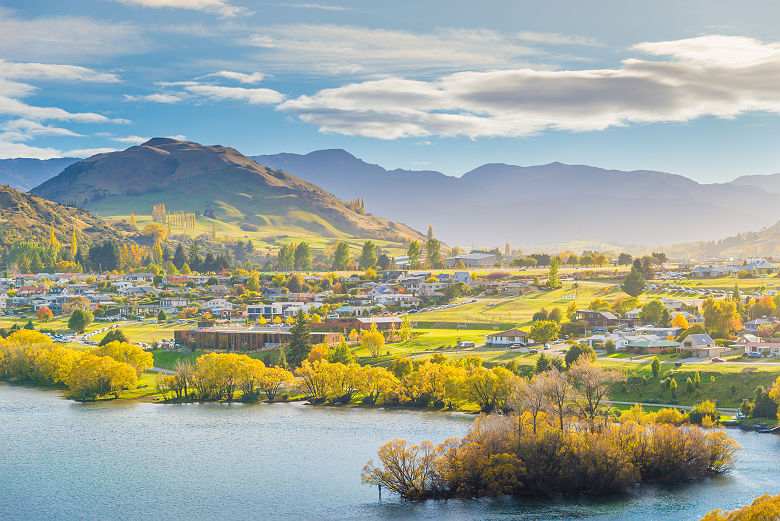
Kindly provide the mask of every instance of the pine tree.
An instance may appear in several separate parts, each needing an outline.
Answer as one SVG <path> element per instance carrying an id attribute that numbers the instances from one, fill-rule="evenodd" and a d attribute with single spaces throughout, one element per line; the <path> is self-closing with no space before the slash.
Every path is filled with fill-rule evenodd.
<path id="1" fill-rule="evenodd" d="M 631 270 L 625 277 L 621 288 L 624 292 L 633 297 L 637 297 L 645 291 L 645 280 L 640 271 L 636 266 L 632 266 Z"/>
<path id="2" fill-rule="evenodd" d="M 299 366 L 302 361 L 306 359 L 311 349 L 309 324 L 305 314 L 302 309 L 299 309 L 295 323 L 290 330 L 290 364 L 294 367 Z"/>
<path id="3" fill-rule="evenodd" d="M 359 266 L 361 270 L 366 270 L 376 265 L 377 260 L 375 244 L 369 240 L 364 242 L 359 259 Z"/>
<path id="4" fill-rule="evenodd" d="M 434 233 L 431 225 L 430 224 L 428 230 L 427 235 L 427 239 L 430 240 L 434 238 Z"/>
<path id="5" fill-rule="evenodd" d="M 333 265 L 333 270 L 343 271 L 347 270 L 350 262 L 349 247 L 347 243 L 342 241 L 338 243 L 335 251 Z"/>

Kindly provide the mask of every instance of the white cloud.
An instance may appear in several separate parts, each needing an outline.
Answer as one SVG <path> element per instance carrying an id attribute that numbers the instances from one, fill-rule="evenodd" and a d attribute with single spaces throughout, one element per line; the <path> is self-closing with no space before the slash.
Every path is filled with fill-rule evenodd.
<path id="1" fill-rule="evenodd" d="M 114 137 L 110 140 L 120 143 L 134 145 L 143 143 L 149 140 L 151 138 L 132 135 L 131 136 L 121 137 Z"/>
<path id="2" fill-rule="evenodd" d="M 571 45 L 598 46 L 602 45 L 596 39 L 583 37 L 576 35 L 569 35 L 558 33 L 525 31 L 517 34 L 517 38 L 523 41 L 559 45 Z"/>
<path id="3" fill-rule="evenodd" d="M 96 20 L 92 18 L 67 16 L 57 17 L 43 17 L 26 19 L 7 9 L 0 8 L 0 55 L 13 57 L 17 60 L 43 60 L 62 61 L 77 60 L 82 61 L 100 57 L 133 54 L 145 49 L 147 44 L 140 35 L 140 31 L 134 26 L 123 22 Z"/>
<path id="4" fill-rule="evenodd" d="M 143 95 L 125 95 L 124 97 L 125 101 L 146 101 L 158 103 L 164 103 L 168 104 L 177 103 L 183 100 L 182 96 L 178 94 L 164 93 L 153 93 L 155 94 Z"/>
<path id="5" fill-rule="evenodd" d="M 26 158 L 49 159 L 63 156 L 60 150 L 53 148 L 45 148 L 32 146 L 25 144 L 8 141 L 4 141 L 0 136 L 0 158 Z"/>
<path id="6" fill-rule="evenodd" d="M 184 135 L 178 134 L 177 135 L 173 135 L 167 136 L 166 137 L 180 141 L 186 141 L 187 139 L 188 138 Z"/>
<path id="7" fill-rule="evenodd" d="M 235 6 L 223 0 L 118 0 L 122 3 L 129 5 L 133 5 L 152 8 L 175 8 L 201 11 L 216 14 L 223 17 L 234 17 L 240 15 L 251 14 L 248 10 L 242 7 Z"/>
<path id="8" fill-rule="evenodd" d="M 229 87 L 209 85 L 192 85 L 184 88 L 194 94 L 203 97 L 221 101 L 228 100 L 243 101 L 252 104 L 275 104 L 284 100 L 285 96 L 281 93 L 271 89 L 261 88 L 257 88 L 253 89 L 237 87 Z"/>
<path id="9" fill-rule="evenodd" d="M 0 115 L 16 117 L 39 121 L 46 120 L 63 120 L 90 123 L 125 123 L 127 120 L 113 119 L 94 113 L 72 113 L 58 107 L 42 107 L 30 105 L 18 99 L 32 94 L 36 89 L 33 85 L 17 81 L 22 79 L 27 80 L 52 81 L 70 81 L 112 83 L 118 82 L 119 78 L 115 74 L 101 73 L 84 67 L 68 65 L 13 62 L 0 60 Z"/>
<path id="10" fill-rule="evenodd" d="M 336 25 L 286 24 L 259 28 L 248 40 L 248 44 L 264 50 L 255 59 L 269 68 L 298 71 L 302 69 L 327 74 L 339 74 L 351 70 L 369 73 L 386 73 L 416 71 L 445 71 L 469 69 L 487 69 L 517 65 L 519 60 L 525 62 L 532 56 L 540 55 L 540 51 L 527 46 L 519 37 L 482 29 L 447 29 L 426 33 Z"/>
<path id="11" fill-rule="evenodd" d="M 8 79 L 39 80 L 81 81 L 86 82 L 115 83 L 120 81 L 118 75 L 98 72 L 88 68 L 79 66 L 54 64 L 10 62 L 0 59 L 0 77 Z"/>
<path id="12" fill-rule="evenodd" d="M 221 77 L 247 84 L 254 84 L 262 82 L 265 77 L 263 73 L 256 72 L 249 74 L 230 71 L 221 71 L 205 75 L 203 78 L 210 77 Z"/>
<path id="13" fill-rule="evenodd" d="M 66 151 L 61 153 L 58 157 L 79 157 L 84 158 L 89 157 L 93 155 L 104 153 L 115 152 L 119 150 L 115 148 L 106 147 L 102 148 L 93 148 L 75 149 Z"/>
<path id="14" fill-rule="evenodd" d="M 668 58 L 654 61 L 631 58 L 615 69 L 569 70 L 554 71 L 525 68 L 449 74 L 430 81 L 412 80 L 396 77 L 350 84 L 285 101 L 278 108 L 297 114 L 302 121 L 318 126 L 321 131 L 388 139 L 431 135 L 480 137 L 485 136 L 526 136 L 546 130 L 591 131 L 634 123 L 685 122 L 707 115 L 728 118 L 750 111 L 780 112 L 780 43 L 763 44 L 755 39 L 714 35 L 675 41 L 636 44 L 632 49 Z"/>
<path id="15" fill-rule="evenodd" d="M 3 132 L 0 135 L 0 139 L 7 141 L 27 141 L 39 136 L 52 136 L 83 137 L 83 136 L 68 129 L 44 125 L 36 121 L 32 121 L 24 119 L 9 120 L 0 124 L 0 128 Z"/>
<path id="16" fill-rule="evenodd" d="M 274 5 L 284 7 L 297 8 L 314 9 L 330 11 L 343 11 L 348 9 L 342 6 L 321 4 L 309 3 L 280 3 Z"/>
<path id="17" fill-rule="evenodd" d="M 38 121 L 49 120 L 53 120 L 72 121 L 84 123 L 126 123 L 129 121 L 122 119 L 112 119 L 100 114 L 94 113 L 73 113 L 57 107 L 41 107 L 29 105 L 17 99 L 0 95 L 0 115 L 20 117 Z"/>

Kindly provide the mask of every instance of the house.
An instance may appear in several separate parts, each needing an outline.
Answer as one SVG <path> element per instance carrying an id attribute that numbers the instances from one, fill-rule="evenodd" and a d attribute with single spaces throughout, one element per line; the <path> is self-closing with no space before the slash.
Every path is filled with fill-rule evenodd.
<path id="1" fill-rule="evenodd" d="M 744 323 L 744 330 L 750 333 L 756 333 L 761 326 L 767 325 L 771 325 L 775 323 L 775 319 L 759 318 Z"/>
<path id="2" fill-rule="evenodd" d="M 233 304 L 225 299 L 223 298 L 216 298 L 208 301 L 203 304 L 202 308 L 209 310 L 210 312 L 219 314 L 223 310 L 233 310 Z"/>
<path id="3" fill-rule="evenodd" d="M 189 300 L 181 298 L 170 297 L 172 298 L 165 298 L 161 299 L 159 305 L 159 309 L 166 312 L 175 312 L 178 308 L 186 306 L 189 304 Z"/>
<path id="4" fill-rule="evenodd" d="M 503 346 L 516 344 L 525 345 L 528 343 L 528 336 L 527 332 L 516 329 L 506 331 L 492 334 L 485 336 L 485 344 L 492 346 Z"/>
<path id="5" fill-rule="evenodd" d="M 660 339 L 655 340 L 640 340 L 627 343 L 625 346 L 627 352 L 655 354 L 661 354 L 663 349 L 679 348 L 679 343 L 673 341 Z"/>
<path id="6" fill-rule="evenodd" d="M 445 264 L 448 268 L 459 267 L 493 267 L 498 260 L 496 254 L 478 253 L 469 253 L 471 254 L 461 255 L 450 257 L 444 259 Z"/>
<path id="7" fill-rule="evenodd" d="M 643 326 L 637 326 L 631 330 L 637 334 L 648 334 L 655 335 L 660 338 L 665 339 L 674 338 L 682 332 L 683 328 L 679 327 L 665 327 Z"/>
<path id="8" fill-rule="evenodd" d="M 729 348 L 717 346 L 714 340 L 708 334 L 691 334 L 684 338 L 682 342 L 679 344 L 678 349 L 683 352 L 690 352 L 694 357 L 704 358 L 717 356 Z"/>
<path id="9" fill-rule="evenodd" d="M 576 310 L 576 317 L 577 319 L 585 322 L 588 327 L 608 327 L 617 325 L 621 320 L 611 312 L 607 311 L 591 310 Z"/>
<path id="10" fill-rule="evenodd" d="M 149 283 L 153 282 L 155 274 L 151 273 L 129 273 L 123 277 L 123 281 L 124 280 L 137 283 L 140 282 Z"/>
<path id="11" fill-rule="evenodd" d="M 743 345 L 734 347 L 742 347 L 746 355 L 756 357 L 773 357 L 780 356 L 780 343 L 758 342 L 748 342 Z"/>

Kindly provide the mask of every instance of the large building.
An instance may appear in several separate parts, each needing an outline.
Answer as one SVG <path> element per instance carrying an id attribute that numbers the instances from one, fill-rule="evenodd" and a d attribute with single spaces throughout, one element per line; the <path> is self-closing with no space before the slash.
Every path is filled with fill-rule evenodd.
<path id="1" fill-rule="evenodd" d="M 244 351 L 264 349 L 290 343 L 290 331 L 270 330 L 262 330 L 239 328 L 212 328 L 206 327 L 186 330 L 174 330 L 174 338 L 176 343 L 193 349 L 217 349 L 231 351 Z M 311 344 L 324 343 L 331 344 L 339 342 L 342 337 L 341 333 L 319 332 L 311 332 L 310 337 Z"/>
<path id="2" fill-rule="evenodd" d="M 445 258 L 444 261 L 448 268 L 459 267 L 475 268 L 482 267 L 493 267 L 498 260 L 498 258 L 495 254 L 479 253 L 472 253 L 468 254 Z"/>

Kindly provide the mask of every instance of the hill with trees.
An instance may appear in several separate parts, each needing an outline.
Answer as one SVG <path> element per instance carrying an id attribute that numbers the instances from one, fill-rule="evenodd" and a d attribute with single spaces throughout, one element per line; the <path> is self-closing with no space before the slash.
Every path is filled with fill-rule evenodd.
<path id="1" fill-rule="evenodd" d="M 108 240 L 122 242 L 132 242 L 135 234 L 129 227 L 116 226 L 105 222 L 83 209 L 66 206 L 29 194 L 14 189 L 8 186 L 0 185 L 0 248 L 6 250 L 19 240 L 43 244 L 49 243 L 53 236 L 59 244 L 68 245 L 72 243 L 74 232 L 78 244 L 87 245 Z"/>
<path id="2" fill-rule="evenodd" d="M 326 237 L 341 237 L 348 236 L 403 241 L 422 237 L 410 227 L 367 214 L 357 207 L 350 208 L 343 201 L 315 185 L 280 170 L 262 167 L 230 147 L 208 146 L 166 138 L 155 138 L 143 144 L 118 152 L 99 154 L 71 165 L 58 175 L 32 190 L 34 194 L 59 202 L 82 206 L 102 216 L 128 216 L 132 214 L 151 214 L 163 204 L 169 215 L 177 212 L 182 223 L 187 214 L 211 218 L 221 222 L 233 223 L 248 231 L 264 230 L 296 236 L 311 234 Z"/>

